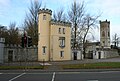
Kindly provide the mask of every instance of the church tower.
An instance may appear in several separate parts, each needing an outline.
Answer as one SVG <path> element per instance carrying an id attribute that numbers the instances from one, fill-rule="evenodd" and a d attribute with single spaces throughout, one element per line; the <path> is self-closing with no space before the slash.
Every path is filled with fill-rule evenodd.
<path id="1" fill-rule="evenodd" d="M 43 8 L 44 9 L 40 9 L 38 14 L 39 16 L 39 17 L 38 21 L 39 19 L 38 24 L 38 32 L 39 36 L 38 41 L 38 61 L 48 61 L 49 60 L 50 52 L 50 24 L 52 12 L 51 10 Z"/>
<path id="2" fill-rule="evenodd" d="M 110 48 L 110 21 L 106 21 L 108 20 L 104 21 L 100 21 L 100 43 L 103 48 Z"/>

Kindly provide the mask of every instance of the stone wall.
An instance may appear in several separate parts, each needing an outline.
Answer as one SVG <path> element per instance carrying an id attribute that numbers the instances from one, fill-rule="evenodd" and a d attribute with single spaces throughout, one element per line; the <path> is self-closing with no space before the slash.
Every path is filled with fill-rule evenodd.
<path id="1" fill-rule="evenodd" d="M 4 61 L 6 62 L 10 62 L 23 61 L 27 60 L 28 61 L 37 61 L 38 57 L 38 51 L 37 46 L 32 47 L 28 48 L 21 48 L 20 45 L 5 45 L 4 50 Z"/>
<path id="2" fill-rule="evenodd" d="M 104 57 L 107 58 L 115 57 L 119 56 L 118 52 L 119 51 L 115 49 L 111 49 L 109 50 L 104 50 Z"/>
<path id="3" fill-rule="evenodd" d="M 0 42 L 0 63 L 3 63 L 3 56 L 4 44 Z"/>
<path id="4" fill-rule="evenodd" d="M 1 63 L 5 62 L 3 61 L 4 59 L 3 60 L 3 55 L 4 51 L 3 53 L 4 49 L 4 45 L 5 39 L 4 38 L 0 38 L 0 63 Z"/>
<path id="5" fill-rule="evenodd" d="M 102 49 L 100 50 L 95 51 L 97 52 L 93 52 L 93 59 L 98 59 L 109 58 L 118 57 L 119 55 L 117 50 L 115 49 Z"/>

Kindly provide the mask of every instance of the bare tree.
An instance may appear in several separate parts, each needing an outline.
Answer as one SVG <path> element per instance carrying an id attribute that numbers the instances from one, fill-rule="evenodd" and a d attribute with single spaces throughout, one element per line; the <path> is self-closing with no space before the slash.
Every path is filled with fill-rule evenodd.
<path id="1" fill-rule="evenodd" d="M 82 35 L 83 41 L 83 54 L 85 59 L 85 51 L 86 45 L 85 47 L 86 39 L 87 35 L 92 32 L 90 31 L 92 30 L 97 27 L 98 27 L 97 24 L 97 20 L 100 15 L 98 16 L 92 16 L 89 14 L 87 14 L 83 19 L 83 25 L 82 23 L 83 26 L 82 27 L 84 31 L 81 31 L 85 34 Z"/>
<path id="2" fill-rule="evenodd" d="M 16 28 L 16 24 L 17 23 L 13 22 L 11 23 L 10 23 L 8 31 L 8 37 L 6 37 L 6 42 L 7 40 L 8 44 L 20 44 L 20 39 L 19 30 L 17 26 Z"/>
<path id="3" fill-rule="evenodd" d="M 88 34 L 93 33 L 90 31 L 95 29 L 93 28 L 99 27 L 95 24 L 97 24 L 97 19 L 98 19 L 100 15 L 96 16 L 95 15 L 93 16 L 89 15 L 91 14 L 86 14 L 85 9 L 85 3 L 83 2 L 79 3 L 73 2 L 75 3 L 72 3 L 70 10 L 68 13 L 69 19 L 72 24 L 72 33 L 71 31 L 72 35 L 72 44 L 73 42 L 72 46 L 75 47 L 77 46 L 78 48 L 82 42 L 83 54 L 85 58 L 85 47 L 86 39 L 88 35 Z M 94 37 L 93 35 L 92 37 Z"/>
<path id="4" fill-rule="evenodd" d="M 64 12 L 64 10 L 65 9 L 61 8 L 60 9 L 59 8 L 57 12 L 54 11 L 53 18 L 54 20 L 59 21 L 66 21 L 67 20 L 66 15 Z"/>
<path id="5" fill-rule="evenodd" d="M 32 41 L 34 45 L 37 45 L 38 43 L 38 12 L 40 8 L 42 3 L 37 1 L 37 0 L 34 1 L 33 3 L 31 0 L 31 6 L 29 8 L 29 13 L 27 13 L 24 21 L 25 30 L 26 30 L 28 35 L 31 37 L 32 37 L 33 41 Z"/>
<path id="6" fill-rule="evenodd" d="M 75 47 L 77 43 L 78 46 L 78 38 L 82 38 L 78 36 L 81 36 L 79 35 L 78 35 L 80 31 L 80 26 L 81 28 L 80 24 L 81 26 L 81 21 L 84 15 L 85 5 L 84 7 L 84 2 L 80 3 L 79 3 L 73 2 L 75 3 L 72 3 L 70 10 L 68 12 L 69 20 L 72 24 L 72 30 L 71 34 L 72 32 L 72 37 L 73 47 Z"/>
<path id="7" fill-rule="evenodd" d="M 119 38 L 116 32 L 113 36 L 112 43 L 113 43 L 115 48 L 119 46 L 120 40 L 120 36 Z"/>

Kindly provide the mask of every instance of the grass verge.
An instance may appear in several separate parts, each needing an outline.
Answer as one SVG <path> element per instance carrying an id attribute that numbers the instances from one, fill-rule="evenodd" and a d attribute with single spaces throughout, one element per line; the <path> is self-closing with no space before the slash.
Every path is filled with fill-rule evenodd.
<path id="1" fill-rule="evenodd" d="M 0 70 L 6 70 L 19 69 L 43 69 L 47 67 L 39 66 L 26 66 L 28 67 L 24 66 L 0 66 Z"/>
<path id="2" fill-rule="evenodd" d="M 120 68 L 120 62 L 102 62 L 98 63 L 93 63 L 79 64 L 75 64 L 69 65 L 71 64 L 67 65 L 62 65 L 62 68 L 65 69 L 109 69 L 116 68 Z"/>

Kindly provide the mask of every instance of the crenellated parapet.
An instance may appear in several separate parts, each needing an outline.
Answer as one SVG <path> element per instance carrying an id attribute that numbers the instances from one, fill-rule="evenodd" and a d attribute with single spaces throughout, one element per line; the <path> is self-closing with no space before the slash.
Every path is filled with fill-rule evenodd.
<path id="1" fill-rule="evenodd" d="M 21 45 L 15 44 L 5 44 L 5 47 L 8 48 L 22 48 Z M 34 45 L 30 47 L 28 48 L 37 48 L 39 46 Z"/>
<path id="2" fill-rule="evenodd" d="M 52 19 L 51 21 L 51 25 L 59 25 L 64 26 L 71 27 L 71 23 L 69 22 L 59 21 Z"/>
<path id="3" fill-rule="evenodd" d="M 51 15 L 52 15 L 52 10 L 43 8 L 44 9 L 39 9 L 38 15 L 39 14 L 43 13 L 47 13 Z"/>
<path id="4" fill-rule="evenodd" d="M 110 21 L 109 21 L 106 19 L 105 21 L 101 21 L 100 19 L 99 23 L 101 24 L 102 23 L 109 23 L 110 25 Z"/>

